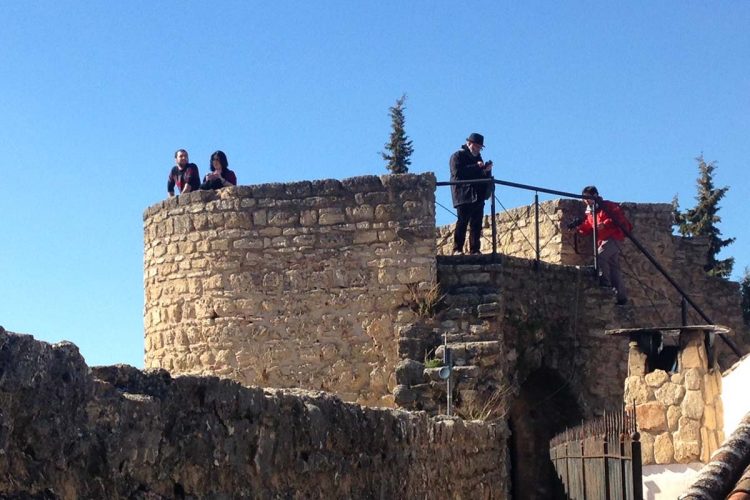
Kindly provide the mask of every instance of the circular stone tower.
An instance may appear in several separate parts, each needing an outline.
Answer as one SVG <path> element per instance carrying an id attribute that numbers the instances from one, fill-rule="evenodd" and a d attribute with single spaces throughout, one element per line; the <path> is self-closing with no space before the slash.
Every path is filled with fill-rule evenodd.
<path id="1" fill-rule="evenodd" d="M 151 368 L 161 367 L 175 374 L 211 374 L 229 377 L 247 385 L 317 389 L 334 392 L 346 400 L 369 404 L 391 404 L 395 365 L 398 361 L 398 329 L 415 321 L 408 303 L 408 287 L 426 287 L 436 280 L 435 255 L 434 178 L 433 174 L 385 176 L 226 188 L 216 191 L 200 191 L 171 198 L 152 206 L 144 213 L 145 365 Z"/>

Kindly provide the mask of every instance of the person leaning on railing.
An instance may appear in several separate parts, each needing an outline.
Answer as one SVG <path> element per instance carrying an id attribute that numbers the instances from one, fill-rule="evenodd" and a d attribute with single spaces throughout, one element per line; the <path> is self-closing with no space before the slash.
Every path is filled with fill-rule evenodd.
<path id="1" fill-rule="evenodd" d="M 469 248 L 471 254 L 480 254 L 480 242 L 484 209 L 484 202 L 492 192 L 492 186 L 488 182 L 451 185 L 453 206 L 457 209 L 457 221 L 454 236 L 453 255 L 462 255 L 468 225 L 470 231 Z M 492 161 L 484 162 L 480 153 L 484 146 L 482 134 L 472 133 L 466 140 L 466 144 L 452 155 L 449 162 L 452 182 L 459 181 L 491 178 Z"/>
<path id="2" fill-rule="evenodd" d="M 594 206 L 596 206 L 596 216 L 597 260 L 599 268 L 599 284 L 604 287 L 613 287 L 616 292 L 616 305 L 625 305 L 628 300 L 627 292 L 621 275 L 620 264 L 621 243 L 625 237 L 620 225 L 630 230 L 632 226 L 618 204 L 601 198 L 595 186 L 586 186 L 582 192 L 586 206 L 586 216 L 584 220 L 576 220 L 568 226 L 571 230 L 576 229 L 578 233 L 585 236 L 593 233 L 594 223 Z"/>

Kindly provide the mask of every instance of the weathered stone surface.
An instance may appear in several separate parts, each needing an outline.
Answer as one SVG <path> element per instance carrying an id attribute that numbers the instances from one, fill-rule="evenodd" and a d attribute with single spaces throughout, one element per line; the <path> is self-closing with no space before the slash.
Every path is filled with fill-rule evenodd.
<path id="1" fill-rule="evenodd" d="M 684 417 L 681 417 L 679 421 L 679 430 L 673 434 L 673 441 L 675 453 L 675 461 L 678 463 L 688 463 L 699 459 L 701 451 L 701 427 L 699 421 Z"/>
<path id="2" fill-rule="evenodd" d="M 652 400 L 654 396 L 653 391 L 645 382 L 643 378 L 636 376 L 630 376 L 625 381 L 625 392 L 624 399 L 627 405 L 631 405 L 634 403 L 638 405 L 646 403 Z"/>
<path id="3" fill-rule="evenodd" d="M 712 405 L 705 405 L 704 409 L 703 418 L 703 426 L 710 430 L 717 430 L 717 423 L 715 407 Z"/>
<path id="4" fill-rule="evenodd" d="M 434 176 L 430 173 L 372 180 L 351 179 L 264 185 L 180 195 L 178 206 L 165 202 L 147 210 L 144 216 L 146 367 L 167 369 L 174 374 L 221 374 L 244 384 L 330 390 L 346 399 L 376 405 L 393 405 L 391 378 L 401 357 L 398 353 L 425 345 L 418 338 L 401 347 L 393 333 L 415 321 L 414 316 L 402 313 L 416 311 L 430 300 L 425 293 L 436 280 L 435 255 Z M 415 360 L 423 361 L 424 351 Z"/>
<path id="5" fill-rule="evenodd" d="M 654 449 L 655 437 L 653 434 L 647 433 L 643 433 L 640 440 L 641 444 L 642 464 L 645 465 L 650 465 L 655 463 Z"/>
<path id="6" fill-rule="evenodd" d="M 681 418 L 682 414 L 679 406 L 669 406 L 667 409 L 667 420 L 669 431 L 673 432 L 678 430 L 679 419 Z"/>
<path id="7" fill-rule="evenodd" d="M 314 498 L 424 498 L 438 490 L 450 497 L 506 498 L 508 494 L 505 478 L 507 426 L 430 417 L 425 414 L 362 407 L 319 392 L 247 388 L 227 379 L 190 377 L 171 378 L 164 370 L 142 372 L 127 366 L 99 367 L 89 370 L 73 344 L 47 345 L 28 336 L 9 334 L 0 327 L 0 421 L 3 431 L 0 459 L 0 498 L 297 498 L 297 491 Z M 450 477 L 444 474 L 446 466 L 456 473 Z"/>
<path id="8" fill-rule="evenodd" d="M 393 393 L 395 403 L 400 406 L 408 406 L 412 403 L 417 399 L 417 393 L 409 387 L 411 385 L 397 385 Z"/>
<path id="9" fill-rule="evenodd" d="M 654 393 L 657 401 L 667 406 L 675 405 L 679 405 L 685 393 L 685 387 L 669 382 L 656 389 Z"/>
<path id="10" fill-rule="evenodd" d="M 701 426 L 699 420 L 688 418 L 683 416 L 679 420 L 678 426 L 679 438 L 675 437 L 675 441 L 681 440 L 688 441 L 700 441 L 700 432 Z"/>
<path id="11" fill-rule="evenodd" d="M 693 419 L 699 419 L 702 417 L 704 409 L 704 401 L 700 390 L 687 390 L 681 405 L 682 414 L 686 417 Z"/>
<path id="12" fill-rule="evenodd" d="M 396 380 L 398 384 L 409 385 L 414 385 L 422 383 L 425 381 L 424 372 L 424 364 L 414 360 L 407 359 L 399 362 L 396 367 Z"/>
<path id="13" fill-rule="evenodd" d="M 643 377 L 646 373 L 647 356 L 637 348 L 637 342 L 630 342 L 629 346 L 628 367 L 628 372 L 629 376 L 636 376 Z"/>
<path id="14" fill-rule="evenodd" d="M 684 371 L 685 381 L 685 388 L 689 390 L 701 390 L 702 374 L 706 367 L 700 367 L 703 369 L 693 368 L 689 368 Z"/>
<path id="15" fill-rule="evenodd" d="M 665 371 L 661 370 L 655 370 L 645 375 L 645 380 L 648 386 L 655 389 L 659 388 L 669 380 L 669 375 Z"/>
<path id="16" fill-rule="evenodd" d="M 661 403 L 655 402 L 641 404 L 636 406 L 636 410 L 638 425 L 641 430 L 653 433 L 658 433 L 668 431 L 665 407 Z"/>
<path id="17" fill-rule="evenodd" d="M 667 464 L 674 463 L 674 448 L 672 442 L 672 438 L 669 432 L 665 432 L 656 436 L 654 442 L 654 459 L 656 464 Z"/>
<path id="18" fill-rule="evenodd" d="M 680 354 L 680 365 L 684 368 L 702 368 L 706 366 L 706 354 L 702 345 L 693 343 L 684 347 Z"/>
<path id="19" fill-rule="evenodd" d="M 704 390 L 704 398 L 707 403 L 711 403 L 720 398 L 721 390 L 721 374 L 719 370 L 713 370 L 703 376 Z"/>

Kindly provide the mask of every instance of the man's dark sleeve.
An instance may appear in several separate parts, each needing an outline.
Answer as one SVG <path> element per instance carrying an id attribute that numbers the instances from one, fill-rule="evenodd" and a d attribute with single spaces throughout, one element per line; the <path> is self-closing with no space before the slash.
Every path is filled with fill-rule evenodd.
<path id="1" fill-rule="evenodd" d="M 188 168 L 186 174 L 185 183 L 190 185 L 192 190 L 198 190 L 201 184 L 200 179 L 198 168 L 195 164 L 191 164 Z"/>
<path id="2" fill-rule="evenodd" d="M 460 152 L 455 152 L 450 159 L 450 169 L 452 178 L 456 180 L 467 180 L 485 177 L 485 171 L 478 166 L 476 162 L 469 164 L 462 164 Z M 482 157 L 478 157 L 476 161 L 480 161 Z"/>
<path id="3" fill-rule="evenodd" d="M 171 169 L 168 177 L 167 190 L 169 194 L 174 194 L 175 180 L 174 182 L 173 170 L 175 169 Z"/>
<path id="4" fill-rule="evenodd" d="M 454 153 L 450 158 L 449 162 L 451 179 L 455 180 L 459 180 L 458 165 L 458 153 Z"/>

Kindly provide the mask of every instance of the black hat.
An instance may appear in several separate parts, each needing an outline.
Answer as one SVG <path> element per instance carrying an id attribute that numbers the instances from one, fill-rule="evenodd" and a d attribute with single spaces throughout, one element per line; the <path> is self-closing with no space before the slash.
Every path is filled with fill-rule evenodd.
<path id="1" fill-rule="evenodd" d="M 472 142 L 481 146 L 483 146 L 484 137 L 481 134 L 477 133 L 471 133 L 467 139 L 467 141 L 468 141 Z"/>

